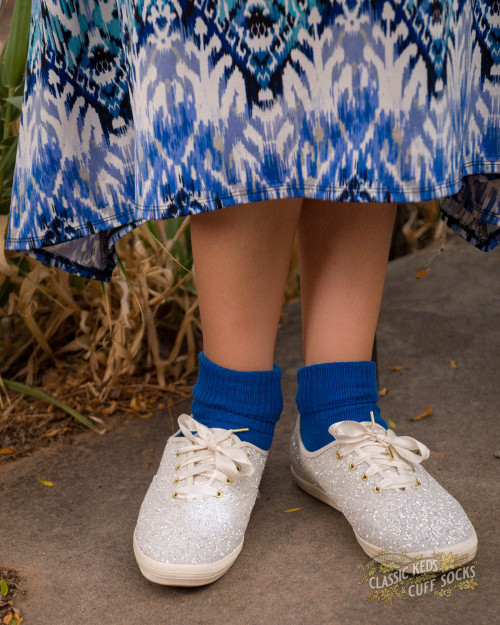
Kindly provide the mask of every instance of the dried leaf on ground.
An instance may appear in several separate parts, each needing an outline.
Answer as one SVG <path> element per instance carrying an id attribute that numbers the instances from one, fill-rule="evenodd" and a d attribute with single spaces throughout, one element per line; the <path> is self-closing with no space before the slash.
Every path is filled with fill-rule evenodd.
<path id="1" fill-rule="evenodd" d="M 153 414 L 153 412 L 145 413 L 140 413 L 136 412 L 135 414 L 140 418 L 142 419 L 146 419 L 150 418 Z"/>
<path id="2" fill-rule="evenodd" d="M 20 594 L 24 594 L 24 591 L 21 587 L 21 580 L 16 570 L 4 568 L 0 561 L 0 578 L 6 585 L 0 583 L 2 590 L 0 597 L 0 623 L 3 625 L 7 616 L 12 625 L 22 622 L 18 611 L 14 605 L 16 598 Z M 16 620 L 12 621 L 13 616 L 17 616 Z M 4 593 L 5 589 L 7 585 L 7 593 Z"/>
<path id="3" fill-rule="evenodd" d="M 294 512 L 301 510 L 303 509 L 300 507 L 296 507 L 298 508 L 294 508 L 288 509 L 284 511 L 285 513 Z"/>
<path id="4" fill-rule="evenodd" d="M 432 411 L 430 406 L 427 406 L 424 412 L 420 414 L 410 418 L 410 421 L 418 421 L 423 419 L 431 415 Z"/>
<path id="5" fill-rule="evenodd" d="M 383 397 L 387 395 L 389 391 L 389 389 L 388 387 L 384 387 L 378 391 L 379 397 Z"/>
<path id="6" fill-rule="evenodd" d="M 450 358 L 449 361 L 451 368 L 456 369 L 458 368 L 458 366 L 455 360 Z"/>
<path id="7" fill-rule="evenodd" d="M 429 273 L 429 269 L 422 269 L 424 270 L 420 270 L 416 275 L 416 279 L 420 279 Z"/>
<path id="8" fill-rule="evenodd" d="M 3 625 L 19 625 L 22 623 L 23 619 L 19 614 L 15 614 L 11 613 L 11 614 L 6 615 L 3 620 Z"/>
<path id="9" fill-rule="evenodd" d="M 97 411 L 104 416 L 109 416 L 113 414 L 116 410 L 118 406 L 118 402 L 116 401 L 111 401 L 108 406 L 101 408 Z"/>
<path id="10" fill-rule="evenodd" d="M 43 485 L 51 487 L 54 486 L 54 483 L 50 481 L 44 480 L 40 478 L 37 478 L 39 483 Z"/>
<path id="11" fill-rule="evenodd" d="M 70 432 L 72 432 L 72 428 L 68 427 L 64 427 L 62 428 L 54 428 L 46 432 L 41 436 L 44 438 L 51 438 L 58 435 Z"/>
<path id="12" fill-rule="evenodd" d="M 396 365 L 398 366 L 393 366 L 391 367 L 391 371 L 397 371 L 408 370 L 409 368 L 409 366 L 403 365 Z"/>

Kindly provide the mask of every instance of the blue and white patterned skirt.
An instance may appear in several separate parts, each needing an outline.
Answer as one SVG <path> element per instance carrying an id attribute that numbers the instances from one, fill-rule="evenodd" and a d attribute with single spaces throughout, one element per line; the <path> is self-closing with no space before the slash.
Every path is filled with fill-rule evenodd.
<path id="1" fill-rule="evenodd" d="M 444 220 L 480 250 L 492 250 L 500 241 L 500 0 L 192 0 L 33 0 L 29 56 L 7 246 L 83 276 L 108 280 L 116 262 L 115 241 L 145 220 L 177 217 L 246 202 L 276 198 L 301 197 L 358 202 L 409 202 L 439 198 Z"/>

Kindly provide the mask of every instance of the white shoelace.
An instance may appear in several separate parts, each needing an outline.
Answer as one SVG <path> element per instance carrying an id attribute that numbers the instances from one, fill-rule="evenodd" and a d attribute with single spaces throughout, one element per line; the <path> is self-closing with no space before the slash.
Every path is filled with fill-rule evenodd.
<path id="1" fill-rule="evenodd" d="M 245 450 L 234 445 L 236 436 L 233 430 L 213 430 L 198 422 L 191 415 L 183 414 L 178 419 L 179 426 L 183 436 L 192 443 L 179 447 L 177 453 L 179 457 L 185 456 L 178 464 L 179 469 L 178 482 L 184 484 L 176 489 L 176 497 L 186 499 L 203 498 L 216 496 L 221 496 L 222 492 L 217 486 L 216 481 L 229 483 L 241 477 L 250 475 L 254 472 L 254 468 Z M 205 480 L 194 479 L 199 477 L 208 478 Z M 188 466 L 187 472 L 180 470 Z"/>
<path id="2" fill-rule="evenodd" d="M 419 483 L 411 473 L 413 468 L 410 463 L 418 464 L 429 457 L 430 452 L 427 447 L 412 437 L 406 436 L 396 436 L 393 430 L 386 430 L 374 423 L 368 424 L 351 421 L 343 421 L 330 426 L 329 431 L 342 446 L 337 451 L 340 456 L 344 456 L 356 451 L 357 457 L 356 463 L 366 462 L 370 467 L 363 472 L 368 478 L 377 473 L 383 478 L 377 487 L 381 490 L 391 488 L 398 489 L 413 486 Z"/>

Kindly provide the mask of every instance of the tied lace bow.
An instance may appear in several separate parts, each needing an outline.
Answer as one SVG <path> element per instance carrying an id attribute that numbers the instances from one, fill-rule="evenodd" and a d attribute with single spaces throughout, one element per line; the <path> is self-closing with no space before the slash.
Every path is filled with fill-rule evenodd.
<path id="1" fill-rule="evenodd" d="M 412 471 L 412 467 L 409 463 L 418 464 L 429 457 L 430 451 L 424 444 L 409 436 L 398 436 L 391 430 L 384 430 L 380 425 L 368 425 L 352 421 L 344 421 L 331 425 L 329 431 L 342 446 L 338 450 L 338 454 L 343 456 L 356 451 L 358 462 L 367 462 L 370 468 L 365 471 L 365 476 L 369 477 L 377 473 L 384 477 L 378 485 L 380 489 L 391 488 L 402 488 L 415 485 L 415 478 L 408 474 L 408 470 Z"/>
<path id="2" fill-rule="evenodd" d="M 222 493 L 213 482 L 220 481 L 228 483 L 243 476 L 248 476 L 254 472 L 254 468 L 245 451 L 240 447 L 234 445 L 236 436 L 232 430 L 221 429 L 213 430 L 198 422 L 190 415 L 182 414 L 178 420 L 180 429 L 184 437 L 191 443 L 178 448 L 178 456 L 187 455 L 179 464 L 179 469 L 188 468 L 187 472 L 183 471 L 177 479 L 186 483 L 176 490 L 176 497 L 188 499 L 218 496 Z"/>

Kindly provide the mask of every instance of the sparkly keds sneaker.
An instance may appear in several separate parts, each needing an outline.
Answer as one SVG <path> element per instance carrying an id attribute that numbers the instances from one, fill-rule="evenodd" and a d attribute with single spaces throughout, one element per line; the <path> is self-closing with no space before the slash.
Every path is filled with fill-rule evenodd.
<path id="1" fill-rule="evenodd" d="M 332 425 L 328 430 L 336 440 L 314 452 L 308 452 L 302 443 L 298 421 L 292 438 L 291 451 L 292 472 L 297 484 L 310 494 L 343 513 L 351 525 L 361 546 L 370 557 L 393 568 L 400 568 L 414 574 L 451 569 L 472 560 L 476 554 L 477 540 L 475 530 L 459 503 L 427 473 L 420 463 L 429 456 L 429 449 L 409 436 L 398 436 L 374 422 L 372 414 L 372 422 L 343 421 Z"/>
<path id="2" fill-rule="evenodd" d="M 157 473 L 154 477 L 141 507 L 133 539 L 134 553 L 141 571 L 147 579 L 160 584 L 178 586 L 196 586 L 210 583 L 222 576 L 233 563 L 242 549 L 245 531 L 258 493 L 258 488 L 268 452 L 238 438 L 237 431 L 206 427 L 188 415 L 181 415 L 178 420 L 182 437 L 178 433 L 169 438 Z"/>

